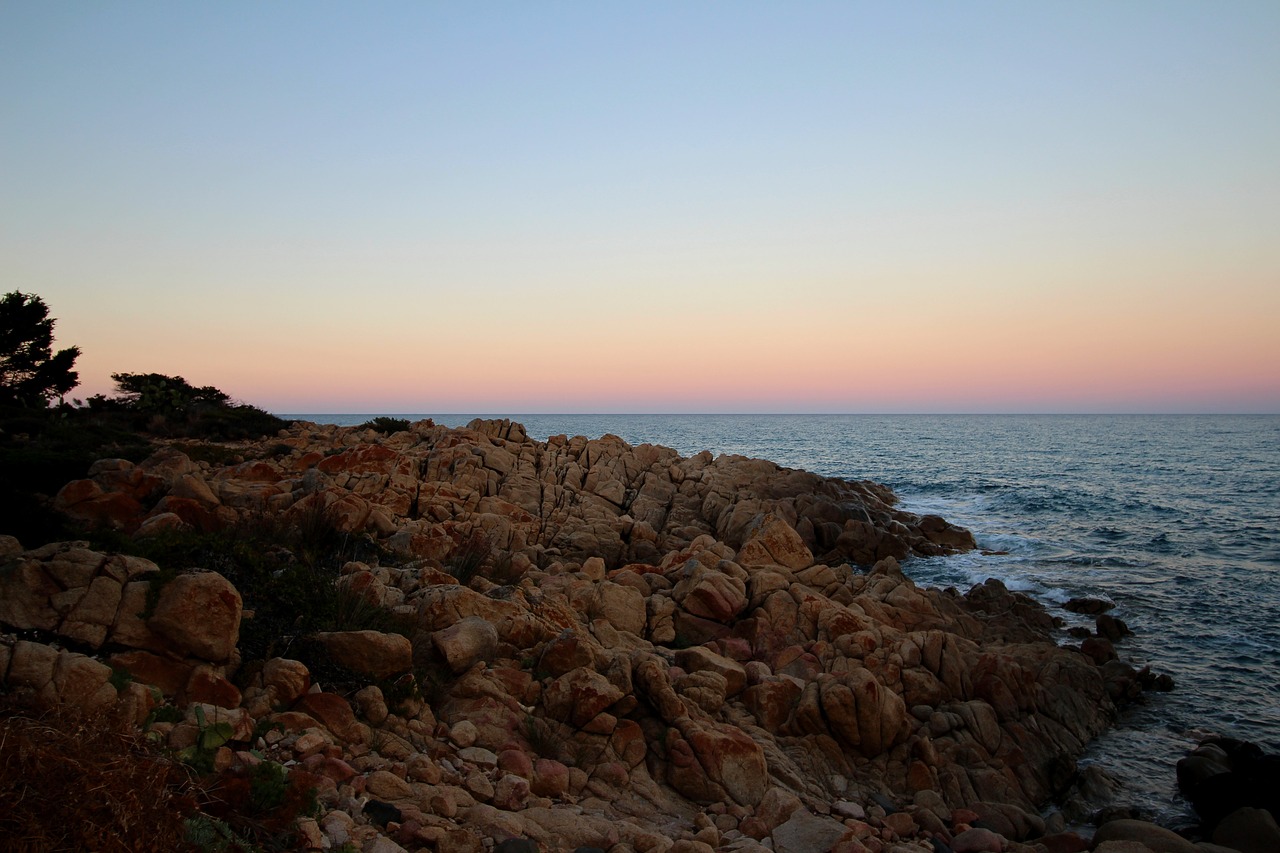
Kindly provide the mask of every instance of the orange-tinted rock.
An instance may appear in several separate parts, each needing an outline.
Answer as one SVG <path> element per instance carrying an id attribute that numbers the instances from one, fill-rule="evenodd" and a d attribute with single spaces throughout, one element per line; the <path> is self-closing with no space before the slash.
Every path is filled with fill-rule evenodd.
<path id="1" fill-rule="evenodd" d="M 216 512 L 208 506 L 196 500 L 190 498 L 167 495 L 158 502 L 151 512 L 151 516 L 163 514 L 173 514 L 185 523 L 198 530 L 207 531 L 216 530 L 220 525 L 220 519 Z"/>
<path id="2" fill-rule="evenodd" d="M 795 570 L 806 568 L 814 563 L 813 555 L 795 529 L 782 519 L 769 513 L 750 531 L 744 544 L 738 551 L 737 562 L 744 566 L 778 565 Z"/>
<path id="3" fill-rule="evenodd" d="M 363 731 L 357 721 L 353 711 L 345 698 L 335 693 L 306 693 L 295 705 L 293 710 L 302 712 L 314 718 L 336 736 L 350 743 L 359 741 L 363 736 Z"/>
<path id="4" fill-rule="evenodd" d="M 337 664 L 350 670 L 367 675 L 375 679 L 386 679 L 410 671 L 413 667 L 413 652 L 412 645 L 407 637 L 368 630 L 361 631 L 324 632 L 311 636 Z"/>
<path id="5" fill-rule="evenodd" d="M 316 466 L 325 473 L 353 473 L 376 472 L 383 473 L 390 470 L 390 463 L 400 455 L 395 450 L 379 445 L 366 445 L 324 458 Z"/>
<path id="6" fill-rule="evenodd" d="M 82 523 L 131 532 L 137 528 L 144 512 L 142 504 L 136 499 L 124 493 L 110 492 L 80 501 L 61 509 L 67 516 Z M 55 499 L 55 507 L 59 503 Z"/>
<path id="7" fill-rule="evenodd" d="M 583 667 L 566 674 L 553 681 L 543 690 L 542 701 L 549 715 L 556 719 L 566 721 L 577 727 L 582 727 L 621 698 L 624 694 L 604 676 L 590 669 Z"/>
<path id="8" fill-rule="evenodd" d="M 745 689 L 747 681 L 745 668 L 739 663 L 702 646 L 697 646 L 676 651 L 676 664 L 689 672 L 708 671 L 714 672 L 726 678 L 727 697 L 733 697 Z"/>
<path id="9" fill-rule="evenodd" d="M 37 560 L 23 560 L 0 571 L 0 624 L 23 630 L 33 629 L 51 631 L 57 627 L 61 617 L 50 603 L 50 598 L 61 592 L 62 588 Z"/>
<path id="10" fill-rule="evenodd" d="M 161 591 L 153 615 L 146 621 L 149 629 L 169 639 L 178 651 L 215 662 L 228 660 L 238 640 L 242 606 L 240 595 L 227 579 L 214 572 L 180 574 L 166 584 Z"/>
<path id="11" fill-rule="evenodd" d="M 707 725 L 685 733 L 685 741 L 689 746 L 696 765 L 696 770 L 691 764 L 689 777 L 699 773 L 739 804 L 749 806 L 757 805 L 764 793 L 768 782 L 768 770 L 762 749 L 746 734 L 736 727 Z M 715 789 L 692 780 L 693 784 L 686 786 L 694 799 L 709 798 Z M 674 778 L 671 783 L 681 790 Z"/>
<path id="12" fill-rule="evenodd" d="M 156 687 L 167 697 L 174 698 L 183 692 L 191 678 L 194 667 L 189 662 L 142 650 L 118 652 L 107 659 L 111 666 L 129 673 L 135 681 Z"/>
<path id="13" fill-rule="evenodd" d="M 201 665 L 194 668 L 185 687 L 185 700 L 189 702 L 197 702 L 209 704 L 224 708 L 237 708 L 241 702 L 241 692 L 235 685 L 206 665 Z"/>
<path id="14" fill-rule="evenodd" d="M 748 688 L 742 693 L 742 701 L 756 718 L 762 728 L 773 733 L 779 732 L 790 716 L 797 700 L 801 694 L 802 688 L 790 679 L 779 679 L 774 681 L 763 682 Z"/>
<path id="15" fill-rule="evenodd" d="M 567 631 L 545 645 L 538 664 L 539 669 L 555 678 L 580 667 L 593 665 L 593 658 L 589 646 L 574 633 Z"/>
<path id="16" fill-rule="evenodd" d="M 569 768 L 560 762 L 540 757 L 534 764 L 534 776 L 531 789 L 535 795 L 554 798 L 565 795 L 569 789 Z"/>
<path id="17" fill-rule="evenodd" d="M 91 479 L 81 479 L 72 481 L 63 486 L 55 496 L 53 504 L 55 508 L 63 512 L 80 503 L 102 496 L 105 492 L 98 483 Z"/>

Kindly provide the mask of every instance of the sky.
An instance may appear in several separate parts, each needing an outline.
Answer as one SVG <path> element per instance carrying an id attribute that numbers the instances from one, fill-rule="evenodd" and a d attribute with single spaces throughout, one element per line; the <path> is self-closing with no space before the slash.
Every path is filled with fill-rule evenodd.
<path id="1" fill-rule="evenodd" d="M 57 320 L 57 345 L 81 347 L 79 397 L 112 391 L 111 373 L 165 372 L 279 413 L 810 412 L 1280 412 L 1280 4 L 1272 0 L 1005 2 L 331 2 L 107 3 L 0 0 L 0 290 L 40 294 Z"/>

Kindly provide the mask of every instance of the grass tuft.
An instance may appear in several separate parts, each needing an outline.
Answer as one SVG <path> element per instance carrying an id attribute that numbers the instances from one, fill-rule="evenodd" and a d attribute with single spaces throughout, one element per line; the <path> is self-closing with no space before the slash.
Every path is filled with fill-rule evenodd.
<path id="1" fill-rule="evenodd" d="M 185 770 L 156 751 L 143 737 L 121 718 L 105 714 L 87 715 L 62 706 L 39 711 L 10 696 L 0 700 L 0 850 L 15 852 L 96 850 L 102 853 L 148 853 L 183 849 L 184 817 L 196 808 L 191 783 Z"/>

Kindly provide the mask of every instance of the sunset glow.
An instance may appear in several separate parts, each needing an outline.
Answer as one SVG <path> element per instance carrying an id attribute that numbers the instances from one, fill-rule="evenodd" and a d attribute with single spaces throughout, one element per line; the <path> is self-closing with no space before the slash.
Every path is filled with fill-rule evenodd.
<path id="1" fill-rule="evenodd" d="M 277 412 L 1280 412 L 1280 4 L 1137 3 L 861 4 L 431 4 L 5 5 L 0 8 L 0 244 L 2 289 L 41 294 L 57 319 L 58 343 L 82 348 L 80 397 L 110 391 L 113 371 L 177 374 Z"/>

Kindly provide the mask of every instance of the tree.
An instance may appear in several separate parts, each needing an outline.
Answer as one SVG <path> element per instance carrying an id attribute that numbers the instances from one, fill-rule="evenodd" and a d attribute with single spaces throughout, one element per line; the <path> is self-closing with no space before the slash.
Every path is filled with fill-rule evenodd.
<path id="1" fill-rule="evenodd" d="M 286 426 L 287 422 L 253 406 L 234 402 L 229 395 L 212 386 L 193 386 L 182 377 L 153 373 L 140 374 L 118 373 L 111 375 L 117 386 L 117 396 L 109 398 L 99 395 L 89 398 L 89 408 L 101 412 L 120 411 L 128 414 L 136 427 L 154 434 L 177 435 L 219 440 L 250 438 L 273 433 Z"/>
<path id="2" fill-rule="evenodd" d="M 171 376 L 155 373 L 140 374 L 116 373 L 110 376 L 116 384 L 119 395 L 118 399 L 126 408 L 145 414 L 167 415 L 191 412 L 201 407 L 226 407 L 230 402 L 230 396 L 212 386 L 193 387 L 182 376 Z"/>
<path id="3" fill-rule="evenodd" d="M 78 374 L 73 368 L 81 350 L 73 345 L 54 353 L 52 349 L 54 320 L 48 316 L 48 307 L 39 296 L 13 291 L 0 299 L 0 404 L 45 408 L 53 398 L 61 398 L 78 385 Z"/>

